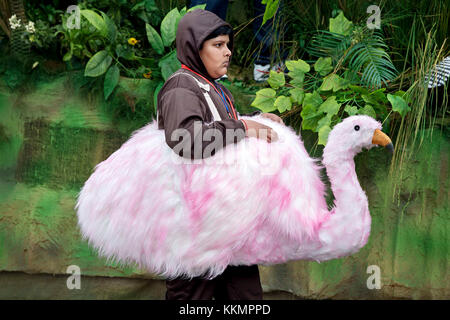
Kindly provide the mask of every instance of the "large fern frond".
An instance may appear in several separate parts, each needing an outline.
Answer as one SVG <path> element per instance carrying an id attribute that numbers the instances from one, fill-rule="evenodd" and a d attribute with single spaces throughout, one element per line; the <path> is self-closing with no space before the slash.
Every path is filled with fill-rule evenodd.
<path id="1" fill-rule="evenodd" d="M 356 72 L 362 72 L 361 81 L 366 86 L 371 87 L 380 88 L 383 83 L 387 85 L 387 82 L 395 79 L 397 72 L 390 58 L 385 49 L 389 48 L 385 44 L 382 37 L 374 32 L 371 37 L 367 37 L 353 45 L 346 54 L 345 60 L 349 62 L 349 68 Z"/>
<path id="2" fill-rule="evenodd" d="M 341 58 L 343 54 L 351 45 L 351 37 L 327 31 L 321 31 L 312 37 L 310 45 L 306 51 L 313 56 L 320 57 L 332 57 L 333 61 L 337 61 Z"/>
<path id="3" fill-rule="evenodd" d="M 331 57 L 335 64 L 342 64 L 342 61 L 354 74 L 358 73 L 361 74 L 360 79 L 361 84 L 369 87 L 380 88 L 382 83 L 387 84 L 388 81 L 395 79 L 397 72 L 389 56 L 386 51 L 388 48 L 379 32 L 375 32 L 368 30 L 360 29 L 350 36 L 346 36 L 327 31 L 321 31 L 314 36 L 307 51 L 312 55 L 318 57 Z"/>

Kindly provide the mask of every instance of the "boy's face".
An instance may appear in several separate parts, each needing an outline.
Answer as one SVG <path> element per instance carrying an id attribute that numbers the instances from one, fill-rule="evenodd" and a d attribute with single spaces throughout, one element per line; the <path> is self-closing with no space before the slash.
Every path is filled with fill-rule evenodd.
<path id="1" fill-rule="evenodd" d="M 226 74 L 229 66 L 231 55 L 231 51 L 228 49 L 229 37 L 228 35 L 221 35 L 219 36 L 208 40 L 204 42 L 202 48 L 199 53 L 202 61 L 208 73 L 212 78 L 216 79 L 221 77 Z"/>

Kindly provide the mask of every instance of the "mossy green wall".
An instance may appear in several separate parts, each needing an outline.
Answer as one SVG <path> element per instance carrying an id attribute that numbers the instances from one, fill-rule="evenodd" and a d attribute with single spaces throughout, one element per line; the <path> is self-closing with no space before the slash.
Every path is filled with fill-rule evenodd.
<path id="1" fill-rule="evenodd" d="M 98 257 L 80 237 L 74 208 L 76 195 L 96 164 L 104 160 L 122 144 L 136 127 L 136 121 L 114 117 L 109 104 L 96 97 L 90 97 L 77 93 L 70 84 L 70 73 L 44 83 L 38 83 L 33 90 L 25 93 L 13 92 L 0 83 L 0 272 L 0 277 L 9 275 L 8 271 L 18 271 L 33 274 L 43 274 L 66 275 L 68 265 L 79 265 L 82 276 L 148 279 L 159 279 L 132 266 L 121 266 Z M 369 242 L 360 252 L 348 257 L 322 263 L 299 261 L 271 267 L 260 267 L 262 283 L 266 292 L 277 290 L 289 292 L 303 298 L 341 298 L 346 299 L 413 298 L 450 299 L 450 282 L 448 278 L 449 178 L 448 172 L 450 140 L 447 132 L 435 132 L 424 132 L 424 142 L 415 152 L 416 156 L 405 164 L 395 181 L 401 188 L 400 196 L 393 197 L 391 175 L 389 175 L 390 156 L 381 149 L 367 150 L 356 157 L 356 170 L 362 186 L 367 193 L 373 222 Z M 128 106 L 130 94 L 135 101 L 152 99 L 153 82 L 146 80 L 139 84 L 121 78 L 121 90 L 129 95 L 116 95 L 115 99 L 123 99 L 123 108 Z M 366 283 L 369 276 L 366 271 L 369 265 L 378 265 L 381 272 L 381 289 L 368 289 Z M 246 105 L 251 99 L 232 86 L 240 111 L 248 111 Z M 94 297 L 88 286 L 84 295 L 78 291 L 76 298 Z M 165 293 L 161 290 L 161 300 Z M 1 297 L 9 297 L 4 292 Z"/>

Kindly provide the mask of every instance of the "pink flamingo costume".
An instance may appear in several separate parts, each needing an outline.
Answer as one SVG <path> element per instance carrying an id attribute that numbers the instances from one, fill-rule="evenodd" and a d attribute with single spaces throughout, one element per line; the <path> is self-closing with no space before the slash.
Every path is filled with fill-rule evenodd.
<path id="1" fill-rule="evenodd" d="M 270 143 L 254 138 L 247 138 L 218 152 L 212 157 L 201 161 L 182 159 L 166 145 L 163 131 L 157 129 L 155 121 L 133 133 L 130 139 L 107 159 L 97 165 L 78 195 L 76 207 L 80 227 L 83 237 L 104 256 L 126 263 L 133 262 L 151 272 L 170 278 L 180 276 L 193 277 L 203 275 L 212 278 L 222 273 L 228 265 L 277 264 L 300 259 L 322 261 L 337 258 L 357 252 L 368 240 L 371 223 L 367 198 L 357 179 L 353 158 L 361 149 L 381 145 L 392 148 L 391 140 L 381 131 L 381 124 L 368 116 L 353 116 L 336 125 L 330 133 L 323 155 L 323 164 L 326 168 L 336 200 L 334 208 L 329 212 L 324 196 L 325 187 L 320 178 L 320 167 L 315 159 L 310 158 L 301 140 L 292 129 L 258 115 L 251 118 L 274 128 L 280 137 L 279 141 Z M 270 159 L 267 163 L 260 159 Z"/>

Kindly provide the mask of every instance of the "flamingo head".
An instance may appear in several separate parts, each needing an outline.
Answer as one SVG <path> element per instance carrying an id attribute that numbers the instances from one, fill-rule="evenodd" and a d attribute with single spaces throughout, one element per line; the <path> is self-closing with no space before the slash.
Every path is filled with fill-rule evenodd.
<path id="1" fill-rule="evenodd" d="M 342 154 L 353 156 L 360 152 L 364 148 L 369 149 L 375 146 L 382 146 L 391 152 L 394 150 L 392 142 L 390 138 L 386 134 L 381 131 L 382 127 L 381 123 L 371 117 L 364 115 L 358 115 L 346 118 L 340 123 L 335 126 L 329 134 L 328 141 L 324 151 L 324 153 L 330 152 L 334 153 L 337 151 Z"/>

